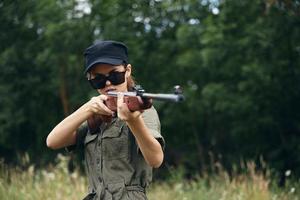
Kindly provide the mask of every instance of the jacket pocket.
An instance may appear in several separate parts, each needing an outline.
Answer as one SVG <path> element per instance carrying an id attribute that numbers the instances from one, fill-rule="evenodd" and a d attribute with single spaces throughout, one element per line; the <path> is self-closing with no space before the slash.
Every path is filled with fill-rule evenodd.
<path id="1" fill-rule="evenodd" d="M 91 134 L 93 135 L 87 134 L 85 138 L 84 143 L 85 146 L 90 143 L 94 141 L 97 137 L 97 134 Z"/>
<path id="2" fill-rule="evenodd" d="M 106 160 L 111 160 L 123 158 L 128 158 L 129 148 L 128 131 L 128 127 L 123 124 L 124 125 L 118 126 L 113 126 L 106 130 L 105 131 L 103 135 L 102 141 L 103 149 L 103 159 Z"/>
<path id="3" fill-rule="evenodd" d="M 88 168 L 90 167 L 94 167 L 94 166 L 96 163 L 96 159 L 97 159 L 95 155 L 97 154 L 96 147 L 97 147 L 96 143 L 97 139 L 97 134 L 92 135 L 88 134 L 87 134 L 84 140 L 85 155 L 85 159 Z"/>

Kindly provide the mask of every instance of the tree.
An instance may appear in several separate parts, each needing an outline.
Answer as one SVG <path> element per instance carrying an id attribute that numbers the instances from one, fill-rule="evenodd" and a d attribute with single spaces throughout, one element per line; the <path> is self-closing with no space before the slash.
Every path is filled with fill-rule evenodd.
<path id="1" fill-rule="evenodd" d="M 96 94 L 88 85 L 82 73 L 84 64 L 83 53 L 84 49 L 96 40 L 108 39 L 123 41 L 128 45 L 131 64 L 138 83 L 150 92 L 168 92 L 173 85 L 178 84 L 182 85 L 187 100 L 181 104 L 154 103 L 161 117 L 163 134 L 167 142 L 166 155 L 166 165 L 184 165 L 192 172 L 206 170 L 214 164 L 211 160 L 219 160 L 229 169 L 241 160 L 258 160 L 261 156 L 270 164 L 271 168 L 282 171 L 289 169 L 300 172 L 300 161 L 296 154 L 300 148 L 299 143 L 299 67 L 299 3 L 286 0 L 280 1 L 235 1 L 231 0 L 219 1 L 172 0 L 168 1 L 149 0 L 145 1 L 130 0 L 70 1 L 12 1 L 6 0 L 0 3 L 0 22 L 3 29 L 0 33 L 0 63 L 1 71 L 0 82 L 1 106 L 0 123 L 0 153 L 2 157 L 8 157 L 16 152 L 29 152 L 36 162 L 46 163 L 55 155 L 45 147 L 45 140 L 48 133 L 58 122 Z M 40 152 L 45 156 L 40 161 Z"/>

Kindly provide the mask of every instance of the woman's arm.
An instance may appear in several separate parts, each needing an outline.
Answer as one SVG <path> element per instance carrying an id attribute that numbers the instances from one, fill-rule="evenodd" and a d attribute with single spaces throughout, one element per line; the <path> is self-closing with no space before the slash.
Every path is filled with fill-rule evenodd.
<path id="1" fill-rule="evenodd" d="M 162 164 L 164 155 L 160 144 L 157 139 L 156 140 L 150 132 L 150 131 L 146 126 L 141 116 L 140 114 L 140 116 L 132 120 L 127 121 L 127 123 L 130 129 L 134 135 L 137 141 L 139 147 L 147 163 L 151 166 L 155 168 L 157 168 Z"/>
<path id="2" fill-rule="evenodd" d="M 91 116 L 94 114 L 108 115 L 112 115 L 113 113 L 112 111 L 107 108 L 103 102 L 108 98 L 104 95 L 99 95 L 101 96 L 94 97 L 88 102 L 82 106 L 77 110 L 58 124 L 49 134 L 46 141 L 48 147 L 54 149 L 56 149 L 72 145 L 76 143 L 76 131 L 79 126 L 86 120 Z"/>
<path id="3" fill-rule="evenodd" d="M 157 168 L 162 164 L 164 156 L 161 145 L 160 144 L 153 136 L 150 132 L 150 131 L 145 124 L 145 123 L 142 117 L 141 112 L 137 111 L 133 112 L 129 111 L 127 104 L 123 102 L 123 94 L 118 94 L 118 117 L 126 122 L 137 141 L 139 147 L 147 163 L 151 166 Z"/>

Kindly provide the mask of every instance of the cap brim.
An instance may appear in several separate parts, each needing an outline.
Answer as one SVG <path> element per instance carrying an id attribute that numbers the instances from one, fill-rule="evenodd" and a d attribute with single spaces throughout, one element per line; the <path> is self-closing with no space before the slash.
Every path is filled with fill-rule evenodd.
<path id="1" fill-rule="evenodd" d="M 106 64 L 115 65 L 119 65 L 123 64 L 123 60 L 119 59 L 111 58 L 100 58 L 98 59 L 93 62 L 88 66 L 86 68 L 84 72 L 85 74 L 96 64 Z"/>

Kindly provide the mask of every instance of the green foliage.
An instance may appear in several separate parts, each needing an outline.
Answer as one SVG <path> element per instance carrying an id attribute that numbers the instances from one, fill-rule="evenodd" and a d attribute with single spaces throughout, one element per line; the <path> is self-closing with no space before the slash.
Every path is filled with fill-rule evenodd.
<path id="1" fill-rule="evenodd" d="M 181 104 L 156 103 L 161 119 L 163 134 L 167 142 L 166 157 L 166 165 L 185 165 L 187 174 L 209 168 L 212 159 L 221 161 L 228 169 L 234 163 L 250 159 L 258 160 L 262 156 L 271 167 L 282 172 L 290 170 L 299 176 L 300 170 L 299 146 L 300 123 L 299 89 L 300 77 L 300 39 L 299 1 L 236 1 L 232 0 L 218 1 L 173 0 L 167 1 L 147 0 L 143 1 L 131 0 L 69 1 L 51 0 L 35 1 L 15 1 L 5 0 L 0 3 L 0 66 L 1 70 L 0 81 L 0 124 L 0 155 L 10 161 L 16 161 L 15 153 L 29 152 L 35 163 L 43 164 L 53 159 L 54 153 L 45 147 L 46 136 L 57 123 L 89 99 L 94 93 L 89 87 L 82 74 L 84 61 L 82 53 L 94 40 L 101 39 L 121 40 L 129 46 L 130 59 L 137 82 L 143 85 L 146 90 L 153 92 L 169 92 L 173 85 L 178 84 L 183 85 L 186 101 Z"/>
<path id="2" fill-rule="evenodd" d="M 287 10 L 281 10 L 274 7 L 267 9 L 261 1 L 242 2 L 234 1 L 227 1 L 220 5 L 220 15 L 208 17 L 205 23 L 206 30 L 203 35 L 206 39 L 202 40 L 204 47 L 201 51 L 203 55 L 203 64 L 210 67 L 210 72 L 212 79 L 207 82 L 202 91 L 203 103 L 208 102 L 205 112 L 213 111 L 209 115 L 208 123 L 211 123 L 211 130 L 207 130 L 216 141 L 213 148 L 217 153 L 232 155 L 247 158 L 254 158 L 260 154 L 275 167 L 282 170 L 291 168 L 295 169 L 300 161 L 292 149 L 297 149 L 298 144 L 293 142 L 299 133 L 299 124 L 297 114 L 299 110 L 297 103 L 299 96 L 298 90 L 299 80 L 299 68 L 296 63 L 299 63 L 299 53 L 297 49 L 300 40 L 295 36 L 300 30 L 294 23 L 300 23 L 295 16 L 287 16 Z M 235 11 L 246 10 L 248 11 L 237 18 Z"/>

